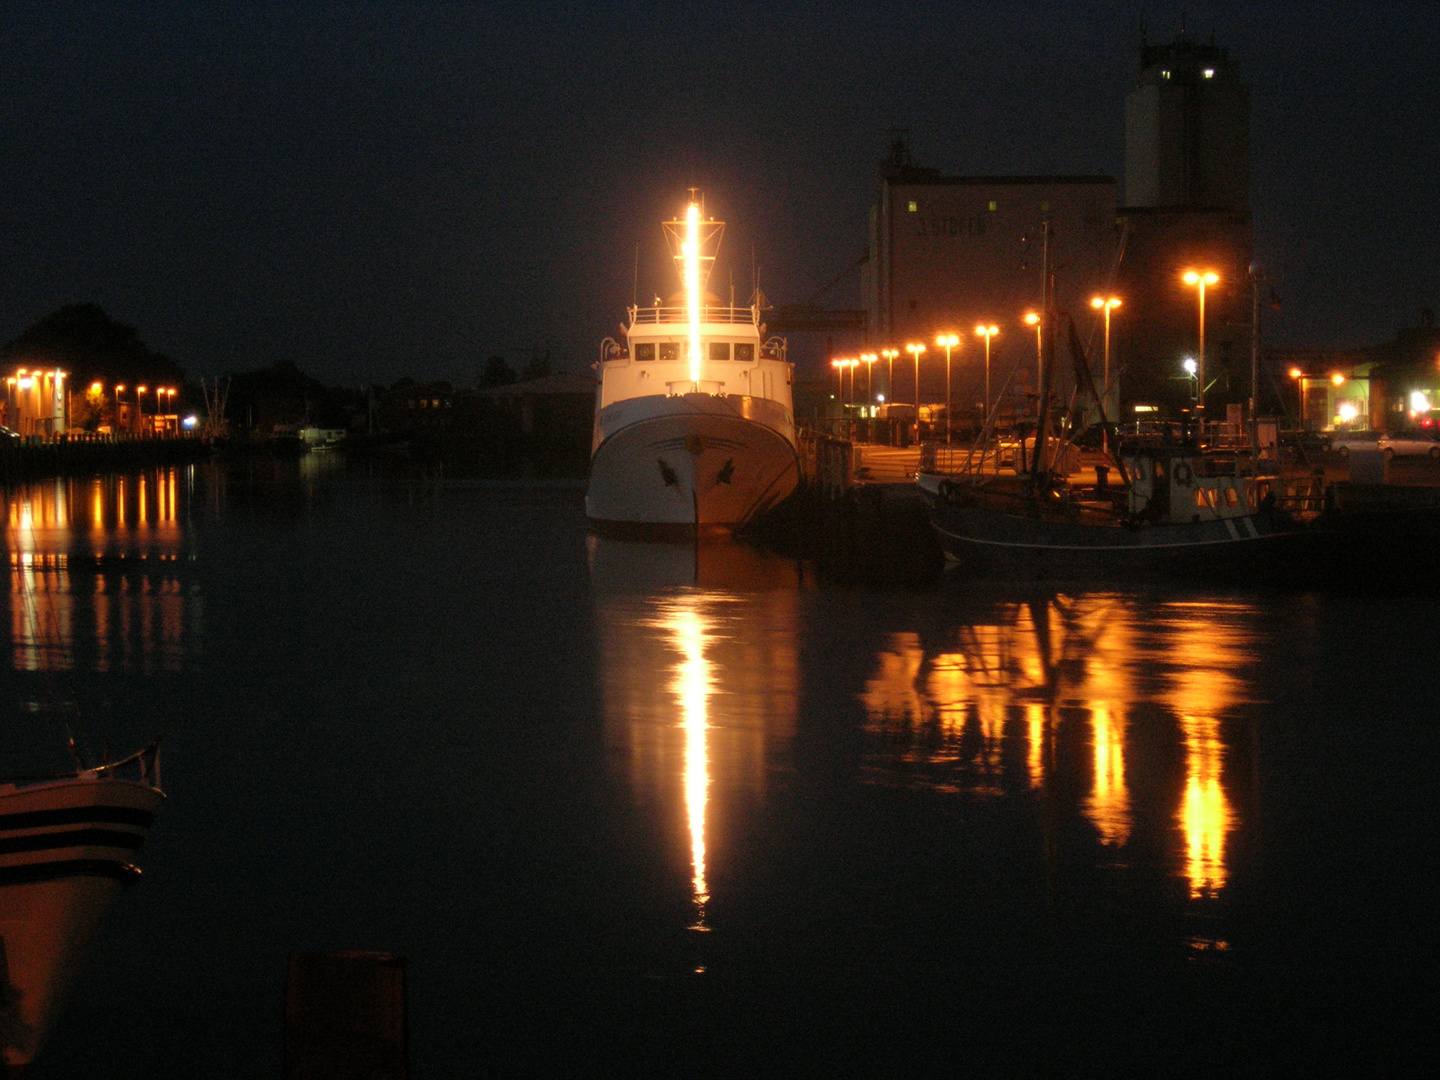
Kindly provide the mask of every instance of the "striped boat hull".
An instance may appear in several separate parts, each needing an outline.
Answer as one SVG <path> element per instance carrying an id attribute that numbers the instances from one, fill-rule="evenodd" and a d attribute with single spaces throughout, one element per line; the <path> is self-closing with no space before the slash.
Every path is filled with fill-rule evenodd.
<path id="1" fill-rule="evenodd" d="M 152 786 L 91 774 L 64 779 L 0 785 L 0 975 L 1 979 L 0 1030 L 6 1064 L 15 1068 L 28 1063 L 43 1045 L 66 993 L 108 907 L 124 887 L 140 875 L 132 862 L 165 795 Z"/>

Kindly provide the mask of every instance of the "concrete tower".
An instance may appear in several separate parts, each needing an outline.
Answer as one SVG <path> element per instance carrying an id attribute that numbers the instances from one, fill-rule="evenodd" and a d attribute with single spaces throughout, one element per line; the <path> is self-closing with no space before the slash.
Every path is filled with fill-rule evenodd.
<path id="1" fill-rule="evenodd" d="M 1183 34 L 1169 45 L 1141 45 L 1139 78 L 1126 99 L 1126 142 L 1125 195 L 1128 206 L 1206 210 L 1249 211 L 1249 92 L 1224 48 L 1190 42 Z"/>
<path id="2" fill-rule="evenodd" d="M 1184 359 L 1198 352 L 1197 293 L 1181 280 L 1187 268 L 1215 272 L 1220 281 L 1206 296 L 1206 412 L 1223 420 L 1227 404 L 1243 401 L 1248 393 L 1249 282 L 1252 240 L 1249 200 L 1249 91 L 1225 48 L 1191 42 L 1183 32 L 1168 45 L 1141 44 L 1138 78 L 1125 103 L 1126 150 L 1125 205 L 1118 211 L 1125 235 L 1124 253 L 1114 283 L 1120 296 L 1121 420 L 1131 419 L 1134 405 L 1155 407 L 1172 414 L 1191 405 L 1195 389 L 1183 373 Z"/>

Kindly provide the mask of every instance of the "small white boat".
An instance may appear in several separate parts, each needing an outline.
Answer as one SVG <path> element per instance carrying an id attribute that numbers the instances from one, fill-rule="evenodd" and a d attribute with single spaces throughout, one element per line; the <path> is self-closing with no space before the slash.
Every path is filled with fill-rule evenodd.
<path id="1" fill-rule="evenodd" d="M 141 874 L 132 861 L 165 797 L 160 788 L 158 741 L 122 761 L 62 777 L 0 782 L 0 981 L 0 1041 L 6 1066 L 18 1068 L 29 1063 L 41 1049 L 105 912 L 121 891 Z"/>
<path id="2" fill-rule="evenodd" d="M 792 402 L 793 371 L 783 338 L 766 337 L 759 293 L 750 307 L 720 306 L 704 293 L 724 223 L 704 219 L 693 195 L 684 219 L 664 223 L 685 285 L 681 303 L 630 308 L 622 342 L 606 339 L 599 363 L 587 515 L 596 530 L 644 537 L 728 534 L 791 495 L 799 480 Z"/>

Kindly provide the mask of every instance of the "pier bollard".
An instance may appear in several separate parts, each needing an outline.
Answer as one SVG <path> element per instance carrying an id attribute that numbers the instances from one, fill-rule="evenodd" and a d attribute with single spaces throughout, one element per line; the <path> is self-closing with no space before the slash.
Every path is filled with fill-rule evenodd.
<path id="1" fill-rule="evenodd" d="M 293 953 L 288 957 L 285 999 L 285 1080 L 408 1080 L 408 1042 L 405 1005 L 405 958 L 386 953 L 358 952 Z"/>

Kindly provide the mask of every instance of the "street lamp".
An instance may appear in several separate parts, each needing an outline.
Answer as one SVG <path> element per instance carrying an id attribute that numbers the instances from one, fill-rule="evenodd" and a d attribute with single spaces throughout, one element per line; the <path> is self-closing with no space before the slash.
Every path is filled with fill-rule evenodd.
<path id="1" fill-rule="evenodd" d="M 952 425 L 951 416 L 951 350 L 959 344 L 959 336 L 953 333 L 937 335 L 936 345 L 945 348 L 946 352 L 946 419 L 945 440 L 948 445 L 951 441 L 951 429 Z"/>
<path id="2" fill-rule="evenodd" d="M 1292 367 L 1288 374 L 1297 384 L 1298 419 L 1300 428 L 1304 430 L 1305 424 L 1305 375 L 1299 367 Z"/>
<path id="3" fill-rule="evenodd" d="M 1191 380 L 1193 385 L 1192 392 L 1192 402 L 1198 401 L 1199 391 L 1199 386 L 1197 376 L 1198 365 L 1195 357 L 1186 357 L 1183 361 L 1182 366 L 1187 375 Z"/>
<path id="4" fill-rule="evenodd" d="M 831 362 L 832 367 L 837 371 L 837 396 L 843 415 L 844 401 L 844 361 L 839 358 L 834 358 Z"/>
<path id="5" fill-rule="evenodd" d="M 1041 316 L 1036 312 L 1032 311 L 1025 313 L 1024 322 L 1034 328 L 1036 333 L 1037 349 L 1037 394 L 1043 373 L 1043 330 Z"/>
<path id="6" fill-rule="evenodd" d="M 894 399 L 893 376 L 893 363 L 899 354 L 899 350 L 892 348 L 885 348 L 880 351 L 880 355 L 886 358 L 888 366 L 886 393 L 888 397 L 892 400 Z"/>
<path id="7" fill-rule="evenodd" d="M 873 404 L 874 400 L 873 389 L 873 365 L 880 357 L 875 353 L 862 353 L 859 359 L 867 365 L 867 404 Z"/>
<path id="8" fill-rule="evenodd" d="M 1121 305 L 1121 299 L 1114 297 L 1094 296 L 1091 301 L 1092 308 L 1103 311 L 1104 322 L 1103 383 L 1102 393 L 1104 401 L 1108 402 L 1110 394 L 1110 323 L 1112 309 Z"/>
<path id="9" fill-rule="evenodd" d="M 1213 271 L 1186 270 L 1183 275 L 1183 281 L 1188 285 L 1198 287 L 1198 322 L 1199 326 L 1198 339 L 1198 355 L 1196 407 L 1203 429 L 1204 410 L 1205 366 L 1205 294 L 1207 285 L 1212 285 L 1218 282 L 1218 275 Z"/>
<path id="10" fill-rule="evenodd" d="M 990 368 L 991 340 L 999 331 L 998 326 L 992 325 L 980 325 L 975 328 L 976 335 L 984 337 L 986 362 L 985 371 L 986 378 L 985 387 L 985 411 L 988 419 L 991 408 L 991 387 Z"/>
<path id="11" fill-rule="evenodd" d="M 919 377 L 919 367 L 920 357 L 926 349 L 925 345 L 921 343 L 910 343 L 905 346 L 905 350 L 914 356 L 915 374 L 916 442 L 920 442 L 920 423 L 919 404 L 920 400 Z"/>

